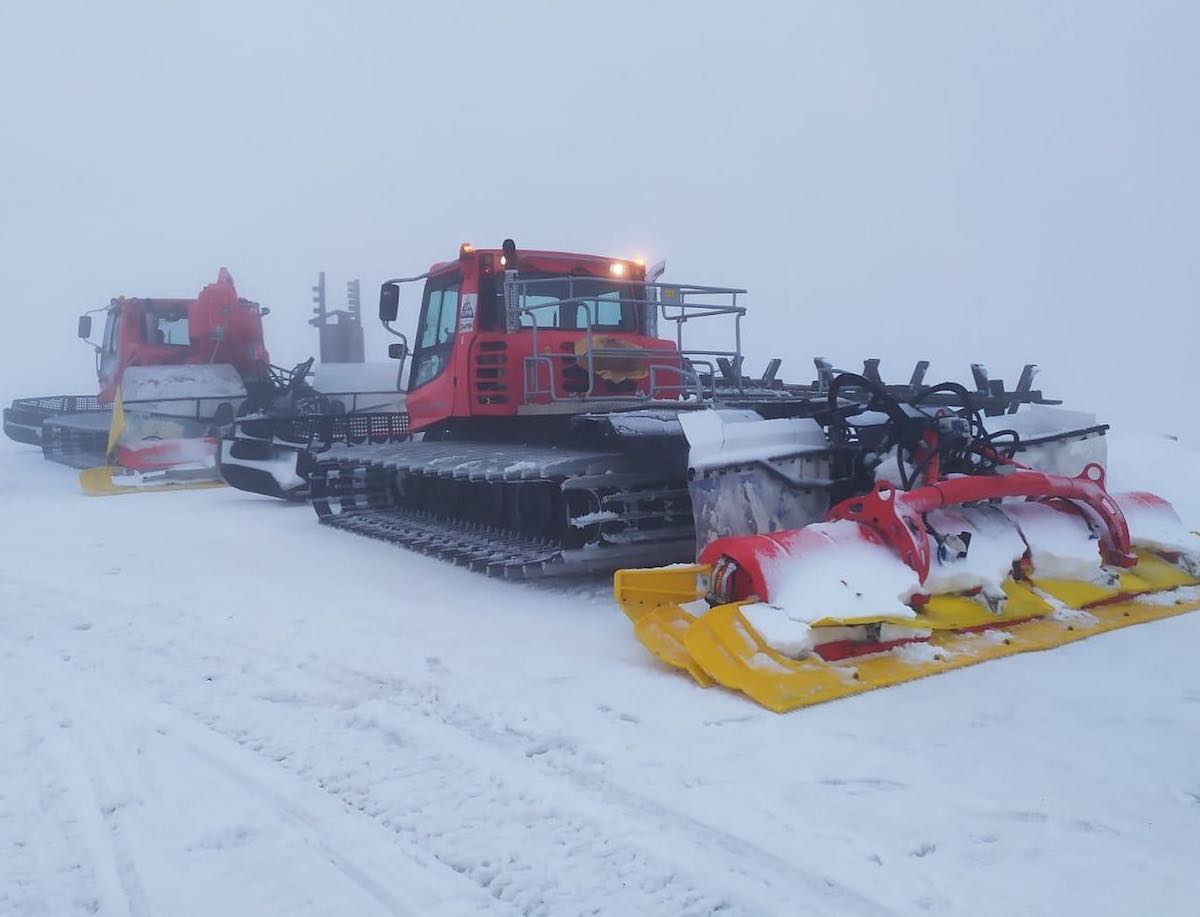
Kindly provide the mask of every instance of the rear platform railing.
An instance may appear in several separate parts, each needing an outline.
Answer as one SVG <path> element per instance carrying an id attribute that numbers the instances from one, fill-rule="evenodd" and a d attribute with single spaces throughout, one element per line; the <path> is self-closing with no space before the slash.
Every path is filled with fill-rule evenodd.
<path id="1" fill-rule="evenodd" d="M 60 395 L 31 398 L 17 399 L 12 402 L 11 410 L 15 410 L 48 416 L 58 414 L 93 413 L 111 409 L 111 404 L 102 404 L 96 395 Z"/>
<path id="2" fill-rule="evenodd" d="M 220 423 L 228 423 L 235 419 L 234 415 L 247 398 L 243 396 L 202 396 L 137 399 L 123 400 L 125 411 L 152 414 L 202 421 L 214 420 Z M 321 393 L 322 397 L 339 404 L 338 414 L 375 413 L 384 413 L 384 406 L 393 403 L 399 404 L 404 397 L 404 393 L 392 390 Z M 104 405 L 102 409 L 109 409 L 112 405 Z"/>
<path id="3" fill-rule="evenodd" d="M 280 440 L 293 445 L 320 449 L 339 443 L 354 445 L 400 442 L 410 437 L 408 413 L 390 411 L 341 414 L 320 414 L 279 417 L 242 418 L 235 422 L 233 437 L 241 435 L 251 438 L 272 441 Z"/>

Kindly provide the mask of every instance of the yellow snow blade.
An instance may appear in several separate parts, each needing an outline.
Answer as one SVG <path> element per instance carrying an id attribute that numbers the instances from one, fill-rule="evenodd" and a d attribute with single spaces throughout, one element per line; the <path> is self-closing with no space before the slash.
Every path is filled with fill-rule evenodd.
<path id="1" fill-rule="evenodd" d="M 664 568 L 619 570 L 614 577 L 614 596 L 624 612 L 634 623 L 635 635 L 646 648 L 667 665 L 687 671 L 699 685 L 707 687 L 713 682 L 691 657 L 683 643 L 683 635 L 696 619 L 679 606 L 702 598 L 700 578 L 708 575 L 710 568 L 705 565 L 679 565 Z"/>
<path id="2" fill-rule="evenodd" d="M 810 623 L 814 629 L 825 627 L 847 627 L 876 624 L 886 624 L 908 629 L 959 630 L 992 626 L 1048 615 L 1054 610 L 1052 605 L 1039 596 L 1027 585 L 1009 579 L 1001 586 L 1008 599 L 1002 613 L 993 612 L 979 599 L 964 595 L 934 595 L 921 605 L 915 618 L 865 614 L 834 618 L 823 618 Z"/>
<path id="3" fill-rule="evenodd" d="M 1131 584 L 1129 574 L 1122 572 L 1119 586 L 1111 587 L 1101 584 L 1073 580 L 1033 577 L 1031 581 L 1035 587 L 1072 609 L 1080 609 L 1091 604 L 1111 601 L 1126 591 L 1131 592 L 1145 591 L 1136 588 L 1140 583 Z M 1125 586 L 1135 586 L 1127 591 Z"/>
<path id="4" fill-rule="evenodd" d="M 80 485 L 86 495 L 93 496 L 102 496 L 152 492 L 209 488 L 227 486 L 223 480 L 202 479 L 193 481 L 151 482 L 141 485 L 126 485 L 116 483 L 113 478 L 130 475 L 126 469 L 115 466 L 100 466 L 82 470 L 79 475 Z"/>
<path id="5" fill-rule="evenodd" d="M 1002 588 L 1008 599 L 1001 614 L 997 614 L 988 609 L 981 601 L 967 596 L 941 595 L 934 596 L 922 606 L 918 618 L 905 622 L 907 626 L 922 627 L 935 631 L 962 630 L 985 627 L 992 627 L 1049 615 L 1054 611 L 1053 607 L 1025 584 L 1009 579 L 1003 583 Z"/>
<path id="6" fill-rule="evenodd" d="M 684 644 L 694 660 L 716 683 L 744 693 L 768 709 L 781 712 L 854 692 L 853 673 L 816 661 L 790 659 L 768 647 L 742 614 L 738 603 L 716 607 L 697 620 L 684 636 Z"/>
<path id="7" fill-rule="evenodd" d="M 1189 575 L 1186 571 L 1150 551 L 1134 550 L 1139 562 L 1132 568 L 1120 571 L 1117 585 L 1113 587 L 1098 584 L 1068 580 L 1038 578 L 1035 573 L 1032 581 L 1035 586 L 1069 607 L 1077 609 L 1087 607 L 1100 602 L 1109 602 L 1120 596 L 1130 596 L 1166 590 L 1200 583 L 1197 579 Z"/>
<path id="8" fill-rule="evenodd" d="M 710 686 L 714 682 L 688 651 L 684 641 L 685 634 L 693 627 L 697 619 L 678 606 L 662 605 L 644 614 L 635 622 L 634 630 L 638 640 L 658 658 L 668 665 L 688 672 L 697 683 L 704 687 Z"/>
<path id="9" fill-rule="evenodd" d="M 618 570 L 614 576 L 614 597 L 625 614 L 635 622 L 650 611 L 663 606 L 677 606 L 702 598 L 703 592 L 699 585 L 699 578 L 708 576 L 710 570 L 709 566 L 696 564 L 682 565 L 660 568 Z"/>
<path id="10" fill-rule="evenodd" d="M 876 654 L 831 662 L 814 657 L 794 660 L 770 648 L 740 611 L 741 602 L 720 606 L 694 618 L 683 606 L 701 597 L 710 568 L 700 565 L 618 571 L 614 580 L 614 596 L 632 622 L 639 641 L 664 663 L 689 672 L 703 687 L 715 683 L 743 693 L 770 710 L 782 712 L 904 682 L 1004 656 L 1056 647 L 1104 632 L 1200 609 L 1200 599 L 1172 600 L 1169 590 L 1200 584 L 1200 579 L 1152 552 L 1137 551 L 1138 565 L 1122 572 L 1115 587 L 1072 581 L 1034 578 L 1031 584 L 1008 579 L 1002 587 L 1008 599 L 998 615 L 979 598 L 960 595 L 935 595 L 922 605 L 914 618 L 861 615 L 852 619 L 825 619 L 813 622 L 813 629 L 877 623 L 933 631 L 930 639 Z M 1158 591 L 1161 605 L 1130 597 Z M 1068 608 L 1061 613 L 1038 590 Z"/>
<path id="11" fill-rule="evenodd" d="M 1151 552 L 1134 550 L 1139 562 L 1130 572 L 1147 587 L 1139 591 L 1146 592 L 1164 591 L 1184 586 L 1200 584 L 1200 580 L 1190 575 L 1182 568 Z"/>
<path id="12" fill-rule="evenodd" d="M 684 644 L 694 660 L 716 683 L 740 691 L 771 711 L 782 712 L 876 689 L 1013 654 L 1048 649 L 1111 630 L 1165 618 L 1200 609 L 1200 601 L 1190 600 L 1161 605 L 1130 601 L 1102 606 L 1065 618 L 1037 618 L 988 631 L 968 632 L 936 631 L 929 641 L 870 656 L 830 663 L 814 659 L 793 660 L 770 649 L 741 613 L 738 604 L 718 606 L 700 618 L 684 633 Z"/>

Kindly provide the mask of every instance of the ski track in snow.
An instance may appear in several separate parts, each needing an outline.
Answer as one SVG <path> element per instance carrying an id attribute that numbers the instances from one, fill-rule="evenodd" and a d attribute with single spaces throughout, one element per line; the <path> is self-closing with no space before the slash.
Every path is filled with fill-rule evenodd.
<path id="1" fill-rule="evenodd" d="M 4 753 L 0 755 L 0 851 L 0 915 L 47 915 L 97 912 L 110 877 L 99 872 L 91 838 L 102 837 L 99 808 L 94 805 L 89 785 L 63 770 L 71 764 L 71 752 L 43 739 L 54 738 L 58 725 L 46 722 L 47 716 L 14 690 L 5 690 L 6 702 L 0 710 L 0 735 L 5 736 Z M 5 676 L 4 686 L 11 689 L 16 681 Z M 37 819 L 23 818 L 27 811 L 37 811 Z"/>
<path id="2" fill-rule="evenodd" d="M 1200 639 L 1200 615 L 1186 616 L 777 718 L 717 688 L 704 692 L 647 658 L 609 598 L 604 581 L 526 586 L 489 582 L 432 560 L 318 527 L 309 511 L 218 491 L 91 500 L 76 495 L 71 472 L 1 448 L 0 504 L 22 525 L 0 527 L 0 839 L 0 916 L 95 914 L 831 914 L 1192 913 L 1200 882 L 1189 867 L 1200 822 L 1200 777 L 1191 763 L 1200 726 L 1200 680 L 1188 649 Z"/>
<path id="3" fill-rule="evenodd" d="M 270 771 L 256 774 L 254 765 L 237 759 L 240 748 L 169 708 L 138 700 L 92 678 L 83 681 L 77 673 L 59 671 L 51 684 L 43 676 L 54 668 L 34 654 L 10 654 L 4 659 L 9 673 L 36 689 L 43 705 L 62 712 L 53 723 L 43 724 L 42 736 L 54 762 L 61 766 L 59 794 L 71 797 L 80 808 L 76 820 L 85 826 L 86 843 L 74 846 L 75 861 L 68 860 L 64 871 L 96 875 L 95 895 L 76 894 L 69 907 L 39 899 L 45 888 L 32 888 L 27 901 L 12 900 L 11 914 L 99 913 L 129 915 L 230 912 L 227 907 L 179 900 L 171 888 L 152 906 L 142 883 L 140 861 L 150 860 L 155 881 L 175 880 L 183 862 L 161 858 L 143 809 L 163 808 L 155 818 L 174 818 L 176 802 L 169 794 L 206 789 L 219 801 L 241 792 L 265 804 L 270 814 L 254 823 L 226 824 L 201 832 L 187 852 L 236 852 L 271 822 L 312 851 L 303 866 L 320 873 L 330 866 L 372 900 L 359 901 L 325 876 L 316 884 L 337 889 L 339 905 L 312 913 L 341 913 L 354 902 L 353 913 L 394 915 L 478 912 L 431 898 L 414 910 L 387 888 L 398 878 L 395 868 L 363 867 L 350 851 L 362 829 L 339 808 L 322 813 L 303 790 L 280 791 L 278 775 Z M 168 802 L 144 792 L 153 782 L 140 779 L 139 763 L 165 754 L 190 766 L 188 775 L 202 778 L 165 789 Z M 294 912 L 276 886 L 256 907 L 234 907 L 233 913 Z M 133 767 L 126 747 L 115 747 L 115 737 L 133 741 Z M 304 913 L 307 902 L 302 894 L 292 903 Z M 373 846 L 382 838 L 369 837 Z"/>
<path id="4" fill-rule="evenodd" d="M 110 790 L 107 778 L 98 763 L 94 720 L 70 715 L 51 700 L 51 709 L 57 709 L 59 730 L 56 737 L 59 748 L 55 758 L 74 770 L 68 784 L 76 789 L 76 799 L 88 810 L 83 817 L 90 825 L 89 854 L 93 863 L 106 877 L 106 897 L 112 909 L 129 917 L 147 917 L 151 913 L 125 830 L 121 799 Z M 27 678 L 27 683 L 36 684 L 36 679 Z"/>
<path id="5" fill-rule="evenodd" d="M 181 635 L 142 620 L 123 660 L 137 659 L 144 681 L 158 685 L 175 710 L 210 729 L 203 741 L 164 731 L 219 771 L 271 798 L 292 818 L 312 828 L 296 806 L 232 765 L 213 746 L 225 738 L 315 785 L 467 879 L 518 914 L 552 914 L 580 912 L 690 914 L 770 912 L 769 904 L 805 888 L 810 902 L 797 902 L 795 913 L 808 912 L 812 903 L 843 913 L 884 914 L 887 910 L 824 877 L 805 873 L 763 849 L 610 783 L 575 764 L 575 743 L 563 736 L 541 736 L 496 725 L 474 710 L 446 700 L 438 688 L 401 679 L 385 679 L 312 656 L 295 667 L 267 648 L 211 639 L 191 626 Z M 135 711 L 146 722 L 164 721 L 164 715 L 112 686 L 105 661 L 87 655 L 67 618 L 59 635 L 76 646 L 62 649 L 62 665 L 84 666 L 91 676 L 71 696 L 111 694 L 103 707 L 92 701 L 90 717 L 102 722 L 111 710 Z M 123 833 L 118 807 L 104 808 L 118 874 L 131 917 L 148 913 Z M 393 913 L 408 913 L 337 851 L 324 848 L 329 859 Z M 169 682 L 218 657 L 229 670 L 197 693 Z M 6 600 L 54 618 L 46 588 L 25 586 L 14 595 L 9 580 Z M 756 886 L 757 895 L 731 895 L 706 878 L 726 871 L 736 877 L 738 886 Z M 689 864 L 661 854 L 663 848 L 688 849 Z M 51 589 L 69 607 L 86 597 Z M 349 731 L 357 734 L 349 754 L 337 739 Z M 288 686 L 287 677 L 303 674 L 303 688 Z M 27 667 L 27 672 L 47 671 L 45 660 Z M 694 867 L 698 856 L 710 861 L 702 873 Z M 93 785 L 103 778 L 95 767 L 88 768 Z M 656 841 L 650 850 L 628 836 Z"/>

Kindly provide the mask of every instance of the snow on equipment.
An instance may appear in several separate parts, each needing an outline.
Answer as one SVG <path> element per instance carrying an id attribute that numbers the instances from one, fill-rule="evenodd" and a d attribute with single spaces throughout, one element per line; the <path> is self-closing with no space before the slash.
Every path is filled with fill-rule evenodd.
<path id="1" fill-rule="evenodd" d="M 455 260 L 436 264 L 424 273 L 383 283 L 379 317 L 398 339 L 388 353 L 410 365 L 406 398 L 411 439 L 389 443 L 365 430 L 314 430 L 325 418 L 309 418 L 292 442 L 311 437 L 313 445 L 287 457 L 287 443 L 262 437 L 259 493 L 308 490 L 321 523 L 390 542 L 495 575 L 525 577 L 695 560 L 695 550 L 718 536 L 803 527 L 843 499 L 869 491 L 890 434 L 886 421 L 948 411 L 946 444 L 964 424 L 961 388 L 922 385 L 927 363 L 919 364 L 906 384 L 884 386 L 875 359 L 865 362 L 863 376 L 840 375 L 822 359 L 811 383 L 787 384 L 777 377 L 781 360 L 771 360 L 758 378 L 743 372 L 740 289 L 660 282 L 664 264 L 647 269 L 640 261 L 551 251 L 519 251 L 511 239 L 495 250 L 462 245 Z M 976 365 L 968 403 L 979 416 L 1012 416 L 1024 435 L 995 436 L 992 448 L 1049 472 L 1103 454 L 1103 426 L 1087 415 L 1054 410 L 1033 384 L 1034 368 L 1028 366 L 1013 391 Z M 402 285 L 424 283 L 413 341 L 395 329 Z M 727 335 L 724 348 L 686 346 L 683 339 L 699 322 Z M 893 415 L 861 411 L 864 391 L 889 395 Z M 926 476 L 928 469 L 897 465 L 895 474 Z M 227 438 L 224 449 L 246 448 Z"/>
<path id="2" fill-rule="evenodd" d="M 707 412 L 688 419 L 693 489 L 701 549 L 697 565 L 618 571 L 613 590 L 642 644 L 668 665 L 688 671 L 701 685 L 722 684 L 780 712 L 1019 652 L 1049 648 L 1101 632 L 1200 609 L 1200 537 L 1187 531 L 1168 503 L 1150 493 L 1110 494 L 1105 487 L 1104 454 L 1089 418 L 1057 411 L 1069 429 L 1061 436 L 1046 435 L 1054 421 L 1044 407 L 1004 417 L 1008 430 L 989 432 L 973 392 L 952 383 L 920 390 L 905 400 L 864 375 L 843 374 L 833 378 L 820 422 L 750 420 Z M 789 426 L 791 471 L 763 442 L 780 422 Z M 827 473 L 841 498 L 824 510 L 814 495 L 823 489 Z M 940 393 L 953 394 L 958 405 L 931 408 L 931 400 Z"/>

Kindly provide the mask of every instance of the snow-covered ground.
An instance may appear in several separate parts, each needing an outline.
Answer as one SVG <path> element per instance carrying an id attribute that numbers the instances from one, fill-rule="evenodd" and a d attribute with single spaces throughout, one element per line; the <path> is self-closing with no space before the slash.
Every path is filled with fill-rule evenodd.
<path id="1" fill-rule="evenodd" d="M 1200 755 L 1200 614 L 1181 617 L 777 717 L 718 688 L 705 691 L 654 663 L 610 600 L 607 580 L 521 585 L 487 580 L 439 562 L 318 526 L 311 511 L 225 490 L 92 499 L 80 495 L 71 470 L 42 462 L 37 451 L 2 442 L 0 457 L 0 915 L 203 915 L 546 914 L 1194 914 L 1200 895 Z M 1113 438 L 1111 485 L 1158 488 L 1193 523 L 1200 522 L 1200 500 L 1181 473 L 1200 467 L 1196 449 L 1161 438 Z"/>

